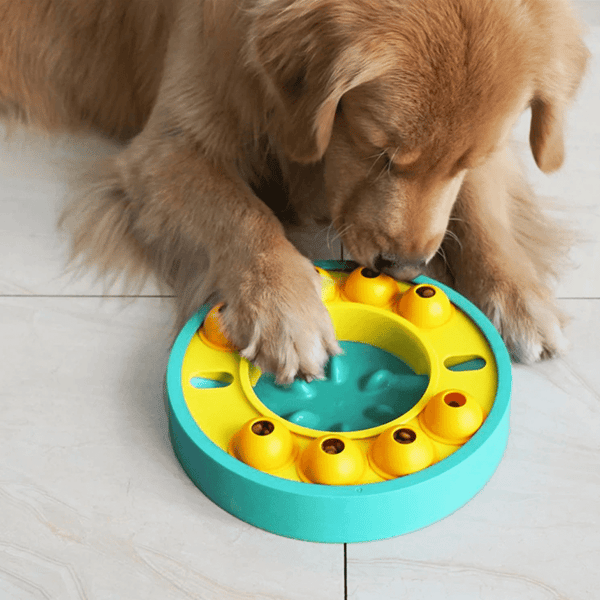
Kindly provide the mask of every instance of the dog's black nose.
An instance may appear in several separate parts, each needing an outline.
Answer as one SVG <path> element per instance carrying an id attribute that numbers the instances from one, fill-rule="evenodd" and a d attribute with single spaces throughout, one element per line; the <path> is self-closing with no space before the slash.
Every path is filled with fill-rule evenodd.
<path id="1" fill-rule="evenodd" d="M 423 258 L 407 259 L 394 255 L 381 253 L 375 258 L 373 266 L 378 271 L 383 272 L 397 279 L 410 278 L 415 276 L 424 270 L 427 261 Z"/>

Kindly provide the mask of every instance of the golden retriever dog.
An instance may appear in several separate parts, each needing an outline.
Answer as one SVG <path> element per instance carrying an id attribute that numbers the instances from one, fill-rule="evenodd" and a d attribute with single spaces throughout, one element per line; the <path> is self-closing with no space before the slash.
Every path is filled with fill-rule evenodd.
<path id="1" fill-rule="evenodd" d="M 0 0 L 0 114 L 52 131 L 93 129 L 124 141 L 122 152 L 93 168 L 91 178 L 63 220 L 73 231 L 73 254 L 105 271 L 122 270 L 131 281 L 152 272 L 174 289 L 182 321 L 213 293 L 224 301 L 223 326 L 243 355 L 284 382 L 321 377 L 328 357 L 340 351 L 330 319 L 320 299 L 320 279 L 312 265 L 289 241 L 283 224 L 310 219 L 333 223 L 352 258 L 371 269 L 405 280 L 423 271 L 448 282 L 482 309 L 501 332 L 514 358 L 530 363 L 563 350 L 562 318 L 551 293 L 551 283 L 565 248 L 566 235 L 547 218 L 526 183 L 509 144 L 510 129 L 524 110 L 531 108 L 530 147 L 539 169 L 550 173 L 562 164 L 564 114 L 580 83 L 588 56 L 577 20 L 564 0 Z"/>

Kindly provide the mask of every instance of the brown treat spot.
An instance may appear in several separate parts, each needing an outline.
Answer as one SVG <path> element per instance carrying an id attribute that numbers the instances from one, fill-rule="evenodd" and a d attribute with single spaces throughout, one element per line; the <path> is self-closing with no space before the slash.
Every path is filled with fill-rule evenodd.
<path id="1" fill-rule="evenodd" d="M 430 298 L 434 296 L 436 292 L 434 288 L 427 286 L 422 286 L 424 287 L 417 288 L 416 292 L 420 297 L 425 298 Z"/>
<path id="2" fill-rule="evenodd" d="M 259 421 L 253 424 L 251 428 L 253 433 L 260 436 L 265 436 L 271 434 L 274 430 L 274 426 L 272 422 L 264 420 L 265 421 Z"/>
<path id="3" fill-rule="evenodd" d="M 341 453 L 344 449 L 345 445 L 343 441 L 339 439 L 327 439 L 320 445 L 325 453 L 333 455 Z"/>
<path id="4" fill-rule="evenodd" d="M 411 429 L 406 428 L 402 428 L 395 431 L 393 435 L 395 441 L 402 444 L 409 444 L 415 441 L 417 436 L 415 432 Z"/>

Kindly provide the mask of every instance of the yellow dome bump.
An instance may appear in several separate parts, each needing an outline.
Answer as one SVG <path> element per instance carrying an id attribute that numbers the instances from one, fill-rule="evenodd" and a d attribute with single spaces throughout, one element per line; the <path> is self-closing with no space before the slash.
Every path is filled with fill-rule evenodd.
<path id="1" fill-rule="evenodd" d="M 446 390 L 437 394 L 430 399 L 420 416 L 420 423 L 423 429 L 435 439 L 450 444 L 464 444 L 479 428 L 483 422 L 483 413 L 481 407 L 469 394 L 456 390 Z"/>
<path id="2" fill-rule="evenodd" d="M 245 424 L 234 437 L 231 444 L 231 452 L 241 461 L 259 470 L 266 472 L 274 472 L 287 466 L 293 462 L 296 456 L 296 447 L 291 432 L 282 423 L 263 417 L 253 419 Z"/>
<path id="3" fill-rule="evenodd" d="M 352 301 L 380 307 L 388 306 L 393 301 L 399 292 L 396 281 L 392 278 L 382 273 L 378 273 L 365 267 L 361 267 L 354 270 L 349 276 L 344 284 L 343 291 L 347 299 Z"/>
<path id="4" fill-rule="evenodd" d="M 232 351 L 236 350 L 235 346 L 228 340 L 222 330 L 220 321 L 219 314 L 224 307 L 223 303 L 216 305 L 209 311 L 199 332 L 201 339 L 211 347 L 219 350 L 228 351 Z"/>
<path id="5" fill-rule="evenodd" d="M 410 287 L 401 297 L 396 308 L 396 312 L 419 328 L 434 328 L 443 325 L 451 319 L 453 312 L 453 308 L 446 294 L 439 288 L 433 285 L 427 284 L 423 284 Z"/>
<path id="6" fill-rule="evenodd" d="M 360 447 L 355 441 L 335 434 L 331 434 L 314 440 L 306 447 L 300 459 L 299 468 L 301 477 L 307 482 L 329 485 L 352 485 L 360 482 L 367 465 L 367 460 Z"/>
<path id="7" fill-rule="evenodd" d="M 434 446 L 430 438 L 421 431 L 408 425 L 403 425 L 389 428 L 378 436 L 371 447 L 369 455 L 373 469 L 382 477 L 389 479 L 410 474 L 426 468 L 435 462 L 436 455 Z"/>

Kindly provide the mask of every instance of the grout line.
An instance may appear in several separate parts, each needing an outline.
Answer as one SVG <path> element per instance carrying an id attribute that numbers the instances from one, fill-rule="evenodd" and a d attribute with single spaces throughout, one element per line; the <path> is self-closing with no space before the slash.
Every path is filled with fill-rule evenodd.
<path id="1" fill-rule="evenodd" d="M 348 591 L 347 570 L 347 545 L 348 544 L 344 543 L 344 600 L 348 600 Z"/>

